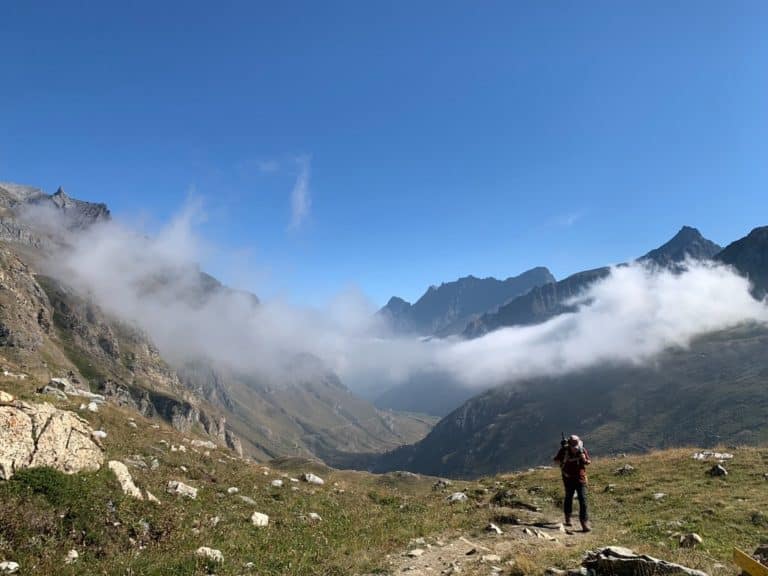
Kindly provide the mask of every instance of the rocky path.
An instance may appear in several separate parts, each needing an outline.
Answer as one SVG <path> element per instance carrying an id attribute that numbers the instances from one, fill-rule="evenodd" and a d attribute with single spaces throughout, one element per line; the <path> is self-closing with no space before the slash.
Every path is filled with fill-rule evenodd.
<path id="1" fill-rule="evenodd" d="M 479 531 L 473 534 L 447 534 L 439 538 L 421 538 L 411 541 L 407 549 L 389 558 L 390 575 L 405 574 L 416 576 L 448 575 L 452 574 L 485 575 L 508 574 L 515 564 L 515 559 L 519 554 L 533 556 L 548 547 L 556 548 L 577 545 L 586 535 L 565 528 L 562 524 L 547 521 L 544 517 L 534 518 L 524 524 L 498 526 L 500 533 L 489 525 L 485 531 Z"/>

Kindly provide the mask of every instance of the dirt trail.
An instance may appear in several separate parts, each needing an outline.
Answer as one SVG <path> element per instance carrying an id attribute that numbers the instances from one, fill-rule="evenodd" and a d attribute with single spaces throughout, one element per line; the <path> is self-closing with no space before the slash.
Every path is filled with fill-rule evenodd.
<path id="1" fill-rule="evenodd" d="M 499 526 L 503 533 L 499 534 L 489 531 L 478 531 L 473 534 L 452 534 L 437 538 L 422 538 L 412 541 L 407 549 L 389 558 L 390 575 L 407 574 L 413 576 L 431 576 L 457 574 L 476 575 L 486 575 L 508 574 L 515 564 L 514 558 L 520 554 L 534 556 L 546 548 L 569 547 L 583 542 L 584 534 L 565 528 L 562 524 L 549 522 L 542 517 L 522 524 L 512 525 L 507 524 Z"/>

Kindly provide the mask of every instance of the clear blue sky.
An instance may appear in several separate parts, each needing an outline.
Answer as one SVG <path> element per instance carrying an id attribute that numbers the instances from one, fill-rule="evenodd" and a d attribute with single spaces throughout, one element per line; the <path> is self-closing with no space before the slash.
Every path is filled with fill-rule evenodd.
<path id="1" fill-rule="evenodd" d="M 768 3 L 762 1 L 548 2 L 316 2 L 49 2 L 8 0 L 0 5 L 0 179 L 35 184 L 51 192 L 61 183 L 73 196 L 107 202 L 116 216 L 131 220 L 149 215 L 157 225 L 177 212 L 192 189 L 204 198 L 208 217 L 202 232 L 218 246 L 248 265 L 246 280 L 227 264 L 208 263 L 214 272 L 263 294 L 287 293 L 299 301 L 319 302 L 354 284 L 381 305 L 394 293 L 415 300 L 428 285 L 466 275 L 507 277 L 535 265 L 546 265 L 558 276 L 636 256 L 665 241 L 683 224 L 695 225 L 716 242 L 727 243 L 768 220 Z M 309 210 L 292 225 L 291 194 L 303 165 L 308 166 Z"/>

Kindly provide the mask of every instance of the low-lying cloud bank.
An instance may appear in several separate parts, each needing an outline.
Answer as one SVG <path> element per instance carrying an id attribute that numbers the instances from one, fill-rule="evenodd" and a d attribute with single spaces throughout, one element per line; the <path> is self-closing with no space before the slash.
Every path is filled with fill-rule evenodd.
<path id="1" fill-rule="evenodd" d="M 446 372 L 469 387 L 486 387 L 525 377 L 559 374 L 605 362 L 644 363 L 669 346 L 686 346 L 698 335 L 751 321 L 768 322 L 768 307 L 750 297 L 748 282 L 727 268 L 711 263 L 688 263 L 680 274 L 635 263 L 617 268 L 578 298 L 579 310 L 535 326 L 503 329 L 474 340 L 420 340 L 393 336 L 374 313 L 375 309 L 359 291 L 344 292 L 323 309 L 297 307 L 283 300 L 257 302 L 249 293 L 214 288 L 194 264 L 201 259 L 204 245 L 194 231 L 195 210 L 186 210 L 153 239 L 112 222 L 97 225 L 71 240 L 71 246 L 51 259 L 51 273 L 92 296 L 101 307 L 147 332 L 167 358 L 176 363 L 202 359 L 279 384 L 296 355 L 309 353 L 318 357 L 352 389 L 373 393 L 404 381 L 413 374 L 425 371 Z"/>

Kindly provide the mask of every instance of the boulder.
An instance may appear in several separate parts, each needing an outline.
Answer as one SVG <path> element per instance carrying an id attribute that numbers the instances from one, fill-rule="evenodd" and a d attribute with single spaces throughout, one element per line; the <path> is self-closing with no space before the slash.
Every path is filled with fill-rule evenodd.
<path id="1" fill-rule="evenodd" d="M 468 498 L 466 494 L 462 492 L 455 492 L 448 496 L 447 500 L 451 503 L 463 502 L 468 500 Z"/>
<path id="2" fill-rule="evenodd" d="M 179 481 L 169 481 L 167 487 L 167 493 L 173 494 L 185 497 L 192 499 L 196 499 L 197 495 L 197 489 L 183 483 Z"/>
<path id="3" fill-rule="evenodd" d="M 587 552 L 582 563 L 589 573 L 595 576 L 626 576 L 649 575 L 678 576 L 708 576 L 703 572 L 654 558 L 650 556 L 637 554 L 631 550 L 621 547 L 611 546 L 592 552 Z"/>
<path id="4" fill-rule="evenodd" d="M 0 479 L 8 480 L 19 468 L 49 466 L 65 473 L 70 474 L 85 470 L 99 470 L 104 460 L 102 448 L 92 439 L 92 430 L 87 422 L 72 412 L 58 409 L 49 404 L 31 404 L 21 402 L 13 406 L 0 406 L 0 428 L 3 432 L 0 436 Z"/>
<path id="5" fill-rule="evenodd" d="M 269 516 L 265 514 L 257 512 L 254 512 L 251 517 L 251 522 L 253 526 L 260 527 L 267 527 L 269 523 Z"/>
<path id="6" fill-rule="evenodd" d="M 626 464 L 615 470 L 615 474 L 621 476 L 629 475 L 634 473 L 635 472 L 635 468 L 629 464 Z"/>
<path id="7" fill-rule="evenodd" d="M 37 392 L 40 394 L 52 396 L 58 399 L 63 400 L 67 400 L 68 398 L 67 394 L 63 391 L 57 388 L 47 385 L 37 390 Z"/>
<path id="8" fill-rule="evenodd" d="M 144 499 L 140 489 L 135 485 L 126 465 L 124 463 L 117 461 L 109 461 L 108 464 L 109 469 L 114 473 L 124 493 L 130 497 L 140 500 Z"/>
<path id="9" fill-rule="evenodd" d="M 13 402 L 14 400 L 14 396 L 4 391 L 0 390 L 0 404 L 9 404 Z"/>

